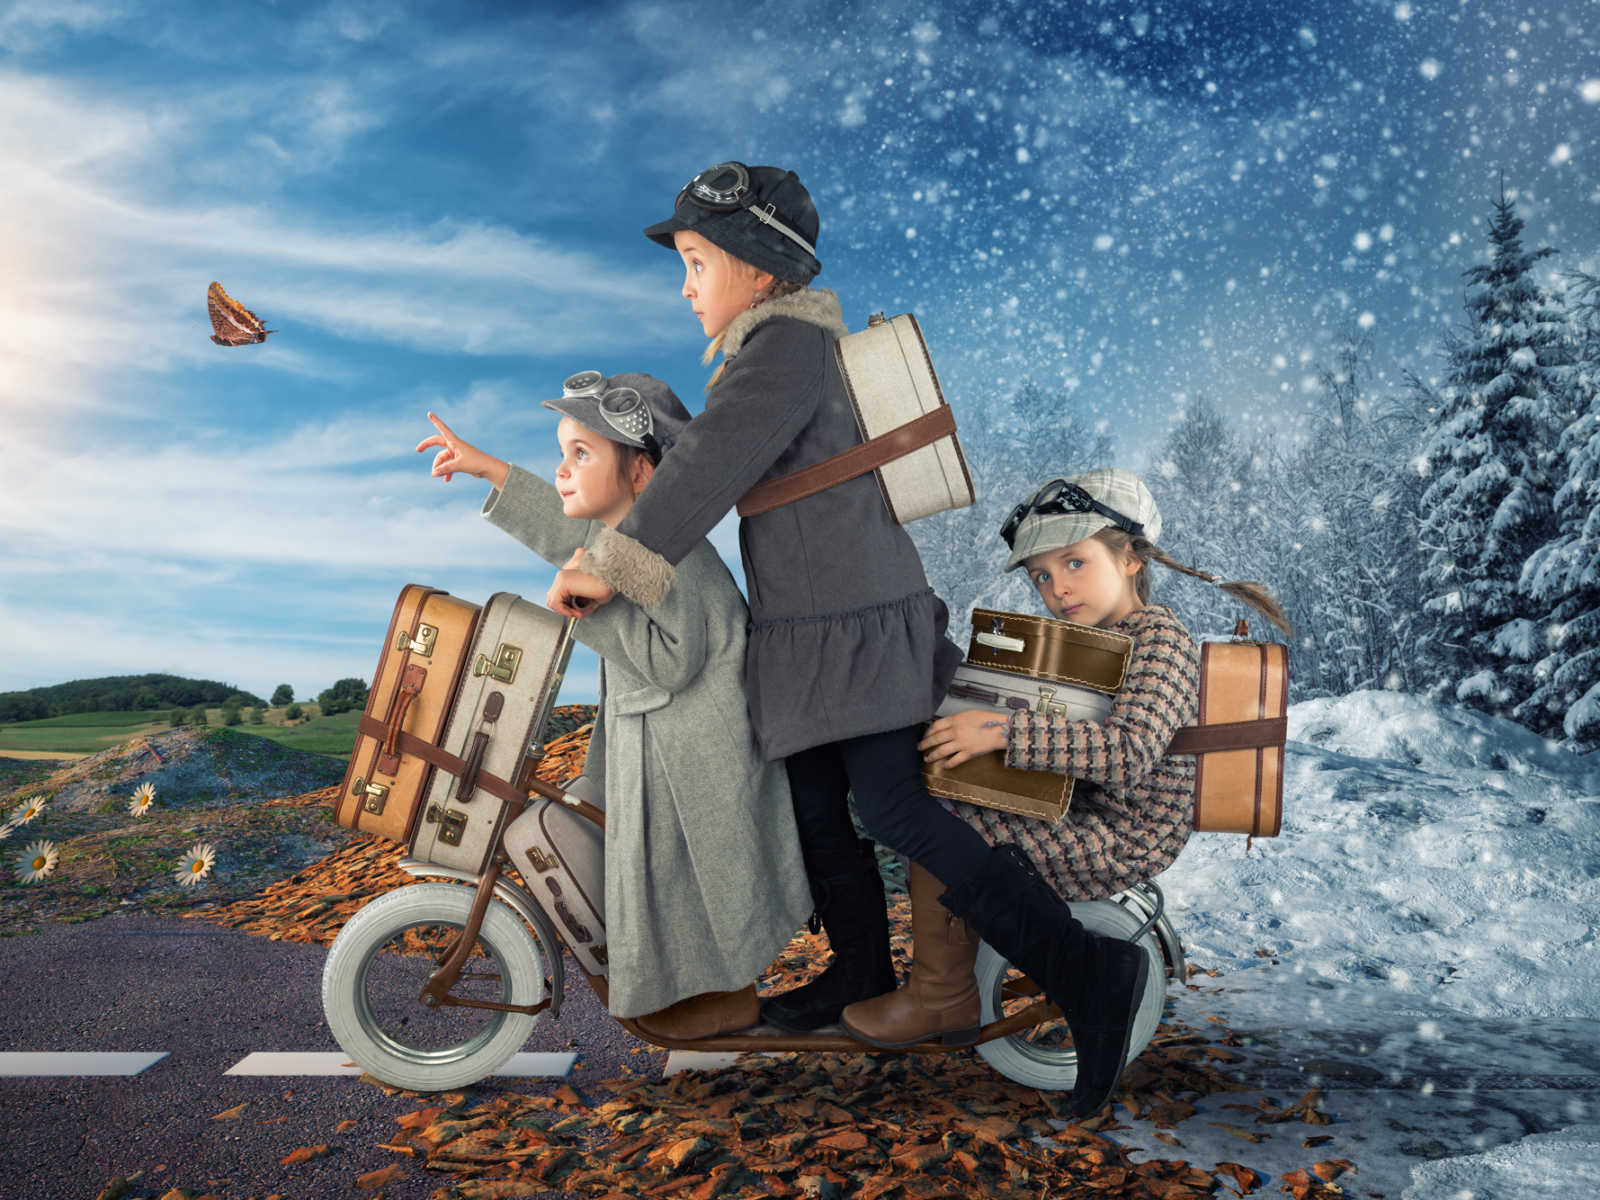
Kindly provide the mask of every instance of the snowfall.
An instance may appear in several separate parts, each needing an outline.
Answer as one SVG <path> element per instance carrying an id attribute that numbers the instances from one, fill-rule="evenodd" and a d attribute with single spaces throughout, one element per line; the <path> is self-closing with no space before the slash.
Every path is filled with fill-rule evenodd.
<path id="1" fill-rule="evenodd" d="M 1295 704 L 1290 708 L 1283 830 L 1275 840 L 1198 833 L 1159 882 L 1190 961 L 1220 973 L 1175 996 L 1175 1017 L 1202 1030 L 1213 1015 L 1244 1039 L 1246 1061 L 1229 1069 L 1256 1091 L 1206 1096 L 1199 1114 L 1173 1130 L 1190 1162 L 1240 1162 L 1277 1178 L 1321 1159 L 1348 1159 L 1357 1169 L 1337 1180 L 1347 1195 L 1472 1200 L 1600 1194 L 1600 754 L 1574 755 L 1506 721 L 1397 693 L 1368 691 Z M 1259 1125 L 1224 1104 L 1291 1103 L 1315 1085 L 1331 1125 Z M 1173 1147 L 1137 1130 L 1116 1136 L 1153 1157 L 1172 1158 Z M 1274 1131 L 1260 1144 L 1239 1139 L 1243 1128 Z M 1313 1150 L 1300 1145 L 1310 1135 L 1332 1136 Z"/>

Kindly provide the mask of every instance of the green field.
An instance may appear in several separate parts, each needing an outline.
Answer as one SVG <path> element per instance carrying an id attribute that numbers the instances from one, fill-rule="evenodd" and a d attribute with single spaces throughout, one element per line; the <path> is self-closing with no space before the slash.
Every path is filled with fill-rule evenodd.
<path id="1" fill-rule="evenodd" d="M 171 728 L 167 721 L 170 708 L 144 712 L 112 712 L 84 713 L 0 725 L 0 757 L 8 750 L 78 753 L 96 753 L 144 734 L 164 732 Z M 346 760 L 354 744 L 360 711 L 350 711 L 329 717 L 317 716 L 293 726 L 244 723 L 231 727 L 235 732 L 264 737 L 289 747 Z M 221 727 L 220 708 L 208 710 L 209 727 Z M 269 710 L 269 720 L 282 710 Z M 303 706 L 315 712 L 315 705 Z"/>

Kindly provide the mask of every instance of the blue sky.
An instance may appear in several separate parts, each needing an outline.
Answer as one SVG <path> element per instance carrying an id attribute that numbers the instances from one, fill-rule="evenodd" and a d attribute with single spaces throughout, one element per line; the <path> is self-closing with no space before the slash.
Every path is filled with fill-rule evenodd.
<path id="1" fill-rule="evenodd" d="M 1122 3 L 567 5 L 154 5 L 41 1 L 0 6 L 0 609 L 9 636 L 0 691 L 144 670 L 226 680 L 261 694 L 286 681 L 304 698 L 348 674 L 370 678 L 391 604 L 405 582 L 427 582 L 479 602 L 498 589 L 542 599 L 551 572 L 477 516 L 483 485 L 432 480 L 414 447 L 433 408 L 472 441 L 540 472 L 552 468 L 555 416 L 537 405 L 579 367 L 659 374 L 697 411 L 706 374 L 675 258 L 639 236 L 696 170 L 726 158 L 793 167 L 822 213 L 820 285 L 837 289 L 852 327 L 876 310 L 917 312 L 954 405 L 1035 379 L 1106 424 L 1124 463 L 1138 470 L 1187 402 L 1206 394 L 1248 428 L 1294 436 L 1312 401 L 1313 364 L 1352 325 L 1371 332 L 1380 388 L 1437 368 L 1437 337 L 1461 316 L 1461 272 L 1482 258 L 1484 225 L 1503 170 L 1534 243 L 1557 247 L 1555 268 L 1599 269 L 1600 15 L 1591 3 Z M 210 343 L 203 293 L 213 278 L 280 332 L 261 345 L 228 350 Z M 593 699 L 594 661 L 578 657 L 566 698 Z M 713 538 L 735 558 L 731 522 Z"/>

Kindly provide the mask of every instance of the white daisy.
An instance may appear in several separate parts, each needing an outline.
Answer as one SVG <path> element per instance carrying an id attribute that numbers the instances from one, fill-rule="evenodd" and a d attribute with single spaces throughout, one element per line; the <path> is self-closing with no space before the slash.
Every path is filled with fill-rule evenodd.
<path id="1" fill-rule="evenodd" d="M 6 840 L 15 830 L 18 826 L 13 822 L 8 820 L 0 824 L 0 841 Z"/>
<path id="2" fill-rule="evenodd" d="M 215 860 L 216 852 L 212 845 L 205 843 L 197 843 L 186 852 L 175 875 L 176 881 L 185 887 L 197 885 L 203 878 L 209 875 Z"/>
<path id="3" fill-rule="evenodd" d="M 42 840 L 30 844 L 17 859 L 17 870 L 20 880 L 25 883 L 42 881 L 54 871 L 59 859 L 59 853 L 52 842 Z"/>
<path id="4" fill-rule="evenodd" d="M 41 815 L 47 806 L 45 799 L 41 796 L 34 796 L 21 805 L 13 812 L 9 823 L 14 827 L 29 823 Z"/>
<path id="5" fill-rule="evenodd" d="M 151 783 L 146 782 L 141 784 L 134 794 L 129 804 L 129 810 L 132 815 L 139 816 L 145 816 L 152 804 L 156 793 Z"/>

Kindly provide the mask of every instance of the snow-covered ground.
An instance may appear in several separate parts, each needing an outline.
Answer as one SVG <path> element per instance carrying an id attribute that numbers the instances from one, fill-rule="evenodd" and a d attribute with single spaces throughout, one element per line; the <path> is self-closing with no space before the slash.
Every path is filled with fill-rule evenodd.
<path id="1" fill-rule="evenodd" d="M 1260 1092 L 1215 1095 L 1176 1131 L 1188 1158 L 1238 1161 L 1276 1176 L 1321 1159 L 1348 1158 L 1359 1170 L 1338 1180 L 1350 1195 L 1463 1200 L 1600 1194 L 1600 756 L 1574 756 L 1508 722 L 1394 693 L 1362 692 L 1290 708 L 1283 835 L 1247 846 L 1240 836 L 1197 835 L 1160 882 L 1191 961 L 1222 972 L 1207 988 L 1178 996 L 1176 1016 L 1200 1027 L 1213 1014 L 1247 1037 L 1249 1058 L 1237 1077 L 1261 1084 Z M 1293 1100 L 1314 1084 L 1322 1086 L 1332 1126 L 1252 1126 L 1274 1136 L 1256 1145 L 1211 1122 L 1249 1123 L 1223 1104 Z M 1165 1158 L 1173 1149 L 1140 1133 L 1127 1140 Z M 1316 1133 L 1333 1141 L 1309 1150 L 1299 1141 Z"/>

